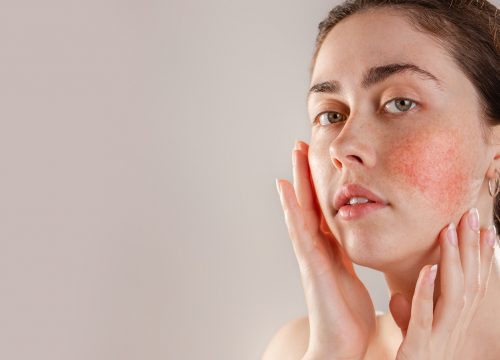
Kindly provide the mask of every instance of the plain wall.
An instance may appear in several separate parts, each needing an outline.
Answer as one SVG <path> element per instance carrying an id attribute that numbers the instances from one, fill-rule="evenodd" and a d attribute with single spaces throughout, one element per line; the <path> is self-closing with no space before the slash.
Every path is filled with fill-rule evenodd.
<path id="1" fill-rule="evenodd" d="M 291 152 L 295 139 L 310 141 L 305 99 L 309 83 L 308 68 L 318 24 L 336 1 L 222 1 L 181 0 L 169 1 L 137 0 L 38 1 L 0 0 L 0 262 L 0 359 L 79 360 L 185 359 L 242 360 L 259 359 L 269 340 L 286 321 L 307 314 L 299 272 L 276 191 L 275 178 L 292 179 Z M 357 266 L 358 274 L 369 289 L 377 309 L 387 311 L 388 294 L 381 273 Z"/>

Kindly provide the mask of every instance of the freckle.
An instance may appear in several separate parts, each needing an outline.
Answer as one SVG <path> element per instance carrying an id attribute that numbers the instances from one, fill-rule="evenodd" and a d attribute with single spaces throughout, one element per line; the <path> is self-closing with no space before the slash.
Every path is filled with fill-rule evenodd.
<path id="1" fill-rule="evenodd" d="M 467 187 L 467 170 L 463 164 L 464 156 L 459 150 L 465 145 L 459 144 L 460 140 L 459 134 L 453 133 L 448 130 L 435 130 L 429 131 L 424 131 L 411 137 L 402 138 L 394 145 L 388 158 L 388 164 L 390 172 L 394 177 L 396 181 L 402 182 L 402 187 L 407 191 L 408 186 L 427 198 L 429 202 L 433 204 L 438 211 L 444 214 L 453 213 L 459 205 L 464 195 L 464 191 Z"/>

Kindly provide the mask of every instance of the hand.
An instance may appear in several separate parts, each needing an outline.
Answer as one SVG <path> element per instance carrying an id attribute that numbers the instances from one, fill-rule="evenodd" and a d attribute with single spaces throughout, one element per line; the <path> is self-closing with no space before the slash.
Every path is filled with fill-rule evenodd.
<path id="1" fill-rule="evenodd" d="M 308 145 L 299 141 L 293 152 L 293 168 L 294 186 L 285 180 L 276 180 L 288 230 L 299 265 L 309 316 L 310 333 L 307 354 L 313 356 L 328 354 L 328 358 L 355 359 L 362 359 L 366 353 L 369 341 L 375 332 L 376 317 L 374 307 L 368 292 L 355 273 L 352 263 L 328 228 L 319 206 L 311 179 L 308 161 Z"/>
<path id="2" fill-rule="evenodd" d="M 485 296 L 492 263 L 496 233 L 494 229 L 488 230 L 479 230 L 479 218 L 473 219 L 475 211 L 470 211 L 470 220 L 468 211 L 461 219 L 457 229 L 452 224 L 441 231 L 439 235 L 441 253 L 440 268 L 441 291 L 434 310 L 433 305 L 434 279 L 437 273 L 430 273 L 431 265 L 425 265 L 420 272 L 411 305 L 399 294 L 394 295 L 390 302 L 390 310 L 404 337 L 397 354 L 396 360 L 455 360 L 460 353 L 470 323 L 481 301 Z M 458 238 L 458 245 L 453 245 L 452 240 Z"/>

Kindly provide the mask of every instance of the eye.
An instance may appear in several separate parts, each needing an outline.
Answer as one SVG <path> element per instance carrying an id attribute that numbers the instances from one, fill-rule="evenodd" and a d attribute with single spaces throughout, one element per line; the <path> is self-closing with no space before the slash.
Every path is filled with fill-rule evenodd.
<path id="1" fill-rule="evenodd" d="M 383 107 L 390 113 L 406 112 L 412 109 L 416 106 L 415 102 L 409 99 L 401 98 L 397 98 L 385 103 L 387 104 Z M 395 107 L 397 111 L 392 111 L 388 109 L 392 109 Z M 389 104 L 393 104 L 394 102 L 395 106 L 389 106 L 391 105 Z"/>
<path id="2" fill-rule="evenodd" d="M 336 123 L 345 120 L 345 116 L 342 114 L 338 112 L 330 111 L 325 112 L 321 113 L 315 118 L 319 121 L 320 125 L 327 125 Z"/>

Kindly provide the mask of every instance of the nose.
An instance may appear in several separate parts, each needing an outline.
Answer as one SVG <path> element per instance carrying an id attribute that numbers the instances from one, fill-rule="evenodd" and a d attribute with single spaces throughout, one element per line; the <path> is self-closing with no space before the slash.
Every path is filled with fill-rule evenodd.
<path id="1" fill-rule="evenodd" d="M 330 144 L 329 149 L 330 157 L 334 166 L 337 170 L 341 170 L 345 167 L 349 167 L 359 165 L 371 168 L 375 166 L 376 162 L 376 154 L 375 150 L 376 138 L 376 131 L 370 125 L 366 119 L 350 117 L 345 123 L 341 131 Z"/>

